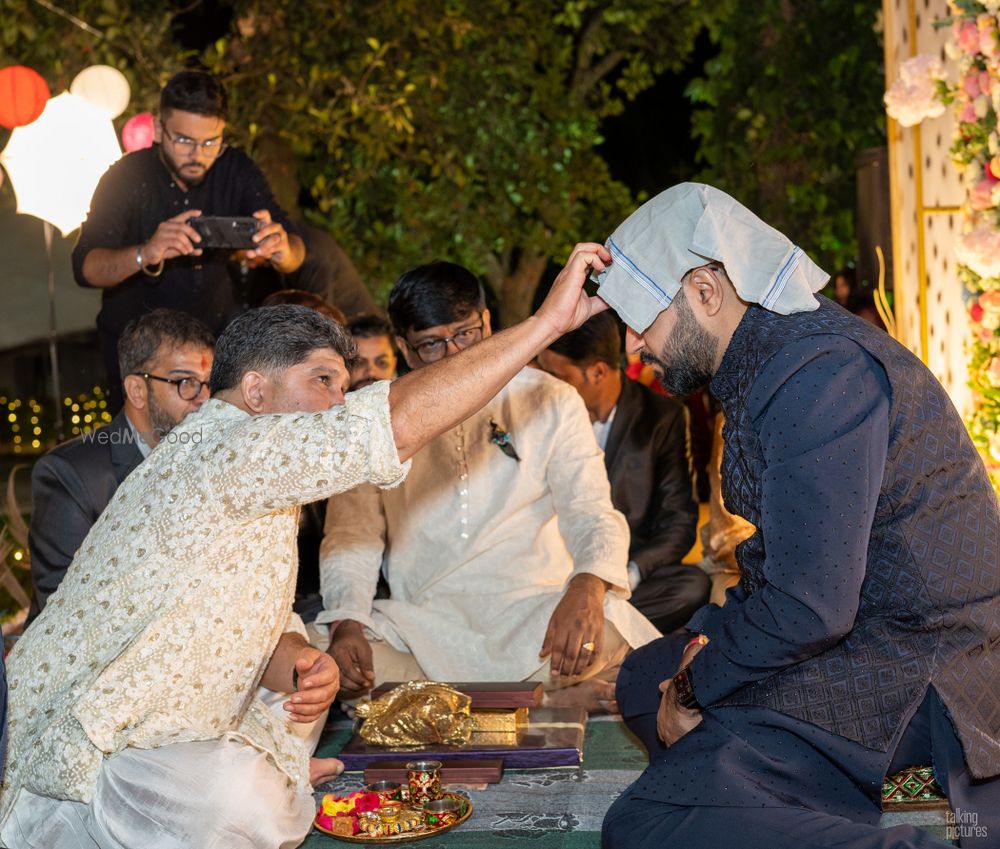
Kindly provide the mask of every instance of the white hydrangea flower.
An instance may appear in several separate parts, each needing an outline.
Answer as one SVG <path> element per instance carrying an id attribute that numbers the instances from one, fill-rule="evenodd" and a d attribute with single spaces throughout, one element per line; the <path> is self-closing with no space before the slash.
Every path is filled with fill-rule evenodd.
<path id="1" fill-rule="evenodd" d="M 986 226 L 980 226 L 960 236 L 956 243 L 956 256 L 959 262 L 969 268 L 981 277 L 990 278 L 1000 277 L 1000 231 L 992 227 Z"/>
<path id="2" fill-rule="evenodd" d="M 885 94 L 884 100 L 888 114 L 900 124 L 907 127 L 916 125 L 926 118 L 933 118 L 944 114 L 946 108 L 938 96 L 936 81 L 945 78 L 945 68 L 939 57 L 931 54 L 920 54 L 903 62 L 900 67 L 900 76 Z"/>
<path id="3" fill-rule="evenodd" d="M 922 53 L 903 62 L 900 66 L 900 78 L 913 82 L 922 82 L 928 80 L 939 80 L 945 78 L 946 72 L 943 64 L 938 55 Z"/>

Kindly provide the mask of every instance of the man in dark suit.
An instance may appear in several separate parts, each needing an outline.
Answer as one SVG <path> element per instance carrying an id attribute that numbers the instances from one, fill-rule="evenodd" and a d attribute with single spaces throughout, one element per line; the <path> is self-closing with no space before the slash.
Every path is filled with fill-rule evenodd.
<path id="1" fill-rule="evenodd" d="M 119 341 L 118 352 L 125 396 L 124 406 L 107 427 L 86 433 L 53 449 L 36 463 L 32 475 L 32 509 L 29 539 L 33 596 L 28 622 L 37 616 L 62 579 L 81 543 L 119 486 L 151 450 L 189 412 L 198 409 L 207 397 L 214 341 L 211 331 L 199 320 L 178 311 L 159 308 L 129 323 Z"/>
<path id="2" fill-rule="evenodd" d="M 613 313 L 603 312 L 591 318 L 577 330 L 562 337 L 538 356 L 538 364 L 546 371 L 574 386 L 584 400 L 605 458 L 614 507 L 625 515 L 631 534 L 629 572 L 633 603 L 663 634 L 679 629 L 710 597 L 711 581 L 699 568 L 680 563 L 695 541 L 699 505 L 695 501 L 687 410 L 679 401 L 657 395 L 637 382 L 624 378 L 621 366 L 621 328 Z"/>

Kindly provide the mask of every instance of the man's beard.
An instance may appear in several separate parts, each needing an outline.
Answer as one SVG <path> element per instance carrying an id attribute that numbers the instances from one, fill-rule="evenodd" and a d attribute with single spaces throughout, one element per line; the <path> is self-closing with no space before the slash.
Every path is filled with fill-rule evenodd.
<path id="1" fill-rule="evenodd" d="M 154 444 L 153 440 L 158 442 L 180 422 L 174 420 L 166 410 L 158 404 L 153 393 L 151 392 L 147 395 L 148 401 L 148 411 L 150 426 L 152 432 L 151 436 L 148 440 L 151 445 Z"/>
<path id="2" fill-rule="evenodd" d="M 683 289 L 680 289 L 671 306 L 677 310 L 677 318 L 674 329 L 664 344 L 659 357 L 645 351 L 641 355 L 642 362 L 652 365 L 659 381 L 673 396 L 687 396 L 701 389 L 711 381 L 714 373 L 717 348 L 717 340 L 698 323 L 688 303 Z"/>
<path id="3" fill-rule="evenodd" d="M 180 180 L 186 188 L 196 186 L 204 181 L 210 166 L 205 166 L 201 163 L 179 163 L 160 145 L 160 151 L 161 159 L 175 180 Z"/>

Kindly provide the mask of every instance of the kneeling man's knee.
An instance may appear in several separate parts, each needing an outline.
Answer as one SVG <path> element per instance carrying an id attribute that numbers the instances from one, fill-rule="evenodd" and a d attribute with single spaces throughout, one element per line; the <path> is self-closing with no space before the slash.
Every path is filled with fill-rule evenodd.
<path id="1" fill-rule="evenodd" d="M 648 847 L 658 849 L 670 845 L 669 841 L 676 827 L 684 819 L 685 809 L 661 802 L 633 797 L 630 787 L 612 804 L 605 817 L 602 828 L 602 849 L 642 849 Z"/>

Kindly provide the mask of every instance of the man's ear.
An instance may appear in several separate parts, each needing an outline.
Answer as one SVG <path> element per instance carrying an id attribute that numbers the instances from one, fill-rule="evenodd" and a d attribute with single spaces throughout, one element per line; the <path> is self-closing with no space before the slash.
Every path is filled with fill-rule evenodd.
<path id="1" fill-rule="evenodd" d="M 604 361 L 596 361 L 585 369 L 585 373 L 589 382 L 599 384 L 605 380 L 610 372 L 609 366 Z"/>
<path id="2" fill-rule="evenodd" d="M 126 398 L 132 406 L 139 410 L 144 410 L 147 406 L 147 397 L 149 388 L 146 380 L 139 375 L 131 374 L 124 377 L 123 382 L 123 389 Z"/>
<path id="3" fill-rule="evenodd" d="M 710 317 L 716 315 L 721 309 L 725 300 L 726 292 L 725 284 L 721 274 L 709 266 L 703 266 L 693 270 L 690 274 L 688 281 L 688 298 L 693 311 Z"/>
<path id="4" fill-rule="evenodd" d="M 240 383 L 240 387 L 244 402 L 248 409 L 255 414 L 266 412 L 272 389 L 270 380 L 267 376 L 255 371 L 248 371 L 243 376 Z"/>
<path id="5" fill-rule="evenodd" d="M 485 308 L 482 313 L 483 328 L 482 335 L 484 339 L 491 335 L 491 317 L 489 309 Z"/>
<path id="6" fill-rule="evenodd" d="M 394 335 L 395 348 L 401 355 L 411 370 L 418 368 L 423 364 L 416 353 L 402 336 Z"/>
<path id="7" fill-rule="evenodd" d="M 154 129 L 154 143 L 162 144 L 163 129 L 161 117 L 158 115 L 154 117 L 153 125 Z"/>

